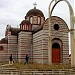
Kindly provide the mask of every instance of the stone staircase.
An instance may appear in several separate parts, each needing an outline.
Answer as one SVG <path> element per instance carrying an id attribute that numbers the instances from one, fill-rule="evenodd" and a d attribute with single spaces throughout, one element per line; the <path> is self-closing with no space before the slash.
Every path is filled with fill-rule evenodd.
<path id="1" fill-rule="evenodd" d="M 67 69 L 63 70 L 62 69 L 58 70 L 52 70 L 46 71 L 42 71 L 34 70 L 36 71 L 32 70 L 26 70 L 26 69 L 22 71 L 22 75 L 75 75 L 75 70 L 71 69 Z"/>
<path id="2" fill-rule="evenodd" d="M 13 68 L 0 68 L 0 75 L 19 75 L 19 71 L 17 69 Z"/>
<path id="3" fill-rule="evenodd" d="M 71 69 L 67 69 L 63 70 L 62 69 L 58 70 L 54 70 L 44 71 L 32 70 L 28 69 L 18 70 L 14 68 L 0 68 L 0 75 L 75 75 L 75 70 Z"/>

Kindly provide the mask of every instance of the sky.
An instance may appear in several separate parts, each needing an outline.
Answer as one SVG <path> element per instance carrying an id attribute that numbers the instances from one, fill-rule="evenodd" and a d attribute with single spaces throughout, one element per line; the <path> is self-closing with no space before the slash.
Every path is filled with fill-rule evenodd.
<path id="1" fill-rule="evenodd" d="M 37 2 L 35 3 L 37 4 L 36 8 L 41 10 L 46 18 L 48 18 L 48 7 L 51 1 L 52 0 L 0 0 L 0 39 L 4 38 L 5 36 L 5 31 L 6 27 L 8 24 L 12 26 L 13 27 L 18 27 L 22 20 L 24 20 L 24 18 L 26 15 L 26 14 L 29 10 L 34 8 L 33 3 Z M 58 16 L 64 19 L 69 27 L 70 27 L 70 26 L 69 22 L 70 24 L 69 17 L 69 12 L 68 5 L 63 1 L 59 3 L 58 3 L 54 10 L 52 15 L 54 16 Z M 69 0 L 69 1 L 72 6 L 72 7 L 74 11 L 74 0 Z"/>

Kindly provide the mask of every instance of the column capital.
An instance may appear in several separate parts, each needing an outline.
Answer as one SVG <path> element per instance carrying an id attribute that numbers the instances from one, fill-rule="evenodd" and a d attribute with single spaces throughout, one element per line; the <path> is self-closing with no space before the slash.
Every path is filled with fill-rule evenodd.
<path id="1" fill-rule="evenodd" d="M 71 29 L 68 31 L 72 34 L 74 34 L 74 29 Z"/>

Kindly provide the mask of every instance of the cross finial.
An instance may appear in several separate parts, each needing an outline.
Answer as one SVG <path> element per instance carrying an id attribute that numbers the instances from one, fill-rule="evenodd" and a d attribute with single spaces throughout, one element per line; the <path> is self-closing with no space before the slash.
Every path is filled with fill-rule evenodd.
<path id="1" fill-rule="evenodd" d="M 35 3 L 37 2 L 33 3 L 34 7 L 35 9 L 37 5 L 37 4 Z"/>

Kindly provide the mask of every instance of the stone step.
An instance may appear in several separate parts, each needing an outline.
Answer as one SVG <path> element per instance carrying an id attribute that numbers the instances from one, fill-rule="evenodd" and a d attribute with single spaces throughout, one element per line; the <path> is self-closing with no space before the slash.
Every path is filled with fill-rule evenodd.
<path id="1" fill-rule="evenodd" d="M 64 69 L 54 70 L 44 71 L 40 70 L 36 70 L 28 69 L 18 70 L 15 68 L 6 68 L 2 67 L 1 69 L 0 67 L 0 75 L 75 75 L 75 70 L 71 69 L 67 69 L 63 70 Z"/>

